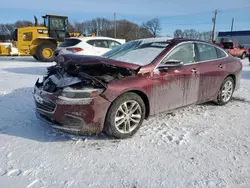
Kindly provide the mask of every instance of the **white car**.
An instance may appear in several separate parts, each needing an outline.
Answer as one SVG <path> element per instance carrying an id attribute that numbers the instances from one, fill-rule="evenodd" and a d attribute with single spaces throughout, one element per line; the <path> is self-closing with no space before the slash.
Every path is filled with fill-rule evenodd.
<path id="1" fill-rule="evenodd" d="M 70 54 L 72 53 L 82 55 L 89 55 L 100 56 L 114 48 L 118 47 L 126 42 L 125 39 L 117 39 L 106 37 L 86 37 L 82 38 L 72 37 L 71 38 L 67 38 L 56 48 L 55 52 L 55 56 L 62 54 Z"/>

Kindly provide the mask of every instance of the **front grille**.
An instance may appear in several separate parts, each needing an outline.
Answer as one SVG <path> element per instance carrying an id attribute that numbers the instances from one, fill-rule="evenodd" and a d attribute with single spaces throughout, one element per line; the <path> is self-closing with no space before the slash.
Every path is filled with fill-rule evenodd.
<path id="1" fill-rule="evenodd" d="M 55 110 L 56 106 L 57 105 L 53 103 L 48 101 L 43 101 L 43 103 L 40 103 L 36 102 L 36 104 L 37 108 L 48 112 L 53 112 Z"/>

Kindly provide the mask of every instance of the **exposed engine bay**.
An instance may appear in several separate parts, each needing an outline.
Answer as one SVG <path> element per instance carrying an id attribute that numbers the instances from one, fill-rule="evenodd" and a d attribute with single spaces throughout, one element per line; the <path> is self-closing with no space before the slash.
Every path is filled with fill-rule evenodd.
<path id="1" fill-rule="evenodd" d="M 55 65 L 47 68 L 48 70 L 47 76 L 45 76 L 42 83 L 36 83 L 43 87 L 43 90 L 52 93 L 63 89 L 68 86 L 72 88 L 78 89 L 82 89 L 91 87 L 98 88 L 107 88 L 107 84 L 114 80 L 122 79 L 123 78 L 137 73 L 137 71 L 125 68 L 102 63 L 91 63 L 87 64 L 74 62 L 70 60 L 66 62 L 62 62 Z"/>

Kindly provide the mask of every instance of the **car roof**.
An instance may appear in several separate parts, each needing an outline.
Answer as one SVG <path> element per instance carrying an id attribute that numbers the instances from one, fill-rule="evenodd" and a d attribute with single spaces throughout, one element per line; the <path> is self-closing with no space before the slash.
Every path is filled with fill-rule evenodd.
<path id="1" fill-rule="evenodd" d="M 165 37 L 157 37 L 155 38 L 148 38 L 133 40 L 134 41 L 141 41 L 146 43 L 157 42 L 169 42 L 173 44 L 177 44 L 183 42 L 187 42 L 189 41 L 206 43 L 212 45 L 214 44 L 206 41 L 194 39 L 182 38 Z M 96 39 L 101 39 L 106 40 L 104 39 L 114 40 L 119 42 L 119 38 L 118 40 L 114 38 L 98 36 L 94 36 L 96 37 L 82 37 L 84 38 L 78 37 L 71 37 L 67 39 L 77 39 L 82 41 L 86 41 Z"/>
<path id="2" fill-rule="evenodd" d="M 174 38 L 168 37 L 157 37 L 155 38 L 148 38 L 133 40 L 136 41 L 141 41 L 146 43 L 155 42 L 162 42 L 171 40 Z"/>
<path id="3" fill-rule="evenodd" d="M 149 38 L 134 40 L 135 41 L 141 41 L 146 43 L 155 42 L 163 42 L 178 43 L 192 41 L 197 42 L 210 43 L 205 41 L 193 39 L 183 38 L 179 38 L 163 37 L 157 37 L 155 38 Z"/>
<path id="4" fill-rule="evenodd" d="M 71 37 L 66 39 L 77 39 L 83 41 L 88 40 L 101 39 L 105 40 L 106 39 L 112 40 L 116 40 L 118 39 L 108 37 L 96 36 L 94 37 Z"/>

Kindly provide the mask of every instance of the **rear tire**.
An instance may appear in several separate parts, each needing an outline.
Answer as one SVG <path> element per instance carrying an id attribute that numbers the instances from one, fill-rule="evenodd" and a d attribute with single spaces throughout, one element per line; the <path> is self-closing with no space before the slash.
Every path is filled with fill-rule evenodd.
<path id="1" fill-rule="evenodd" d="M 241 56 L 241 59 L 245 59 L 246 57 L 246 53 L 244 51 Z"/>
<path id="2" fill-rule="evenodd" d="M 36 56 L 38 61 L 47 62 L 52 62 L 54 58 L 54 51 L 56 47 L 54 44 L 44 43 L 46 44 L 41 44 L 41 45 L 37 47 L 37 51 L 35 56 Z"/>
<path id="3" fill-rule="evenodd" d="M 220 89 L 219 93 L 217 97 L 217 104 L 220 105 L 224 105 L 228 103 L 231 99 L 234 91 L 235 85 L 235 83 L 232 77 L 227 77 L 223 82 Z"/>
<path id="4" fill-rule="evenodd" d="M 136 133 L 140 127 L 145 117 L 145 106 L 144 102 L 141 97 L 134 93 L 130 92 L 128 92 L 121 96 L 116 99 L 111 105 L 107 113 L 105 121 L 104 130 L 107 134 L 116 138 L 120 139 L 124 139 L 130 137 Z"/>

